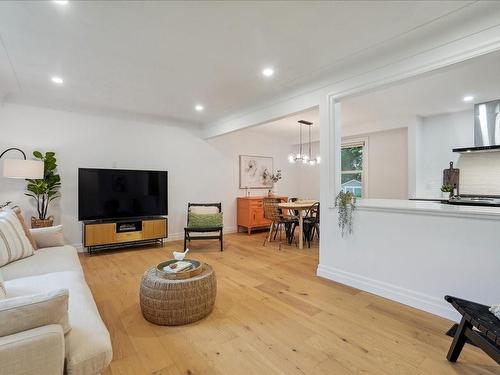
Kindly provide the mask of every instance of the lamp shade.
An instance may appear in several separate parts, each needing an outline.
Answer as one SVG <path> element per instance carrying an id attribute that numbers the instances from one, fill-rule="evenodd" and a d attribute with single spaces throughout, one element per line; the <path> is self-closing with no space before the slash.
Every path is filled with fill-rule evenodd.
<path id="1" fill-rule="evenodd" d="M 35 160 L 11 159 L 5 159 L 3 162 L 3 177 L 11 178 L 28 179 L 42 179 L 44 175 L 44 162 Z"/>

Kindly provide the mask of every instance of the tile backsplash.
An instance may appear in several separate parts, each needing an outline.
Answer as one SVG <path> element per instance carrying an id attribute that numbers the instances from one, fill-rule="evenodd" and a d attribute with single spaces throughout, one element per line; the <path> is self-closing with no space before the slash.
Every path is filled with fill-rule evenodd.
<path id="1" fill-rule="evenodd" d="M 500 152 L 486 152 L 480 153 L 461 154 L 457 163 L 457 167 L 460 168 L 460 194 L 466 194 L 489 195 L 500 195 Z"/>

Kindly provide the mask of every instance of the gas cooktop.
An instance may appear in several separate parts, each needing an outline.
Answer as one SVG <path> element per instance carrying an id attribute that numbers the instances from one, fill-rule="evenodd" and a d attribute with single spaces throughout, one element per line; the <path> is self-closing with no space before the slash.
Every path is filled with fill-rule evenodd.
<path id="1" fill-rule="evenodd" d="M 500 207 L 500 197 L 476 196 L 457 196 L 449 199 L 448 202 L 450 204 L 464 205 L 487 206 L 491 206 Z"/>

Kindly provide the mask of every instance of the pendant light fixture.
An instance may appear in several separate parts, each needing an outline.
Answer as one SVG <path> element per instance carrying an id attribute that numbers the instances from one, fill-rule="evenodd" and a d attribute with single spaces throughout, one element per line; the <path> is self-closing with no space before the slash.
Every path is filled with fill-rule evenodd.
<path id="1" fill-rule="evenodd" d="M 312 122 L 307 121 L 303 120 L 299 120 L 299 152 L 296 154 L 290 154 L 288 158 L 290 163 L 302 162 L 303 164 L 314 165 L 320 163 L 320 157 L 312 158 L 311 130 Z M 308 153 L 303 153 L 302 130 L 303 125 L 308 127 Z"/>

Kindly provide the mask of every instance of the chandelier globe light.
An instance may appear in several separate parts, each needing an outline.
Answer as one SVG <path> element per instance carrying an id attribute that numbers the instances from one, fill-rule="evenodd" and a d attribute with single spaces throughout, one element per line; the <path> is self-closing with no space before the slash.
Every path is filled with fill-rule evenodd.
<path id="1" fill-rule="evenodd" d="M 312 156 L 311 131 L 311 127 L 314 123 L 304 120 L 299 120 L 299 152 L 296 154 L 291 153 L 288 157 L 289 162 L 293 164 L 294 163 L 301 162 L 304 164 L 313 166 L 320 163 L 320 157 L 318 156 L 314 158 Z M 308 142 L 307 144 L 308 148 L 308 152 L 304 154 L 303 150 L 304 146 L 302 138 L 302 126 L 308 126 Z"/>

